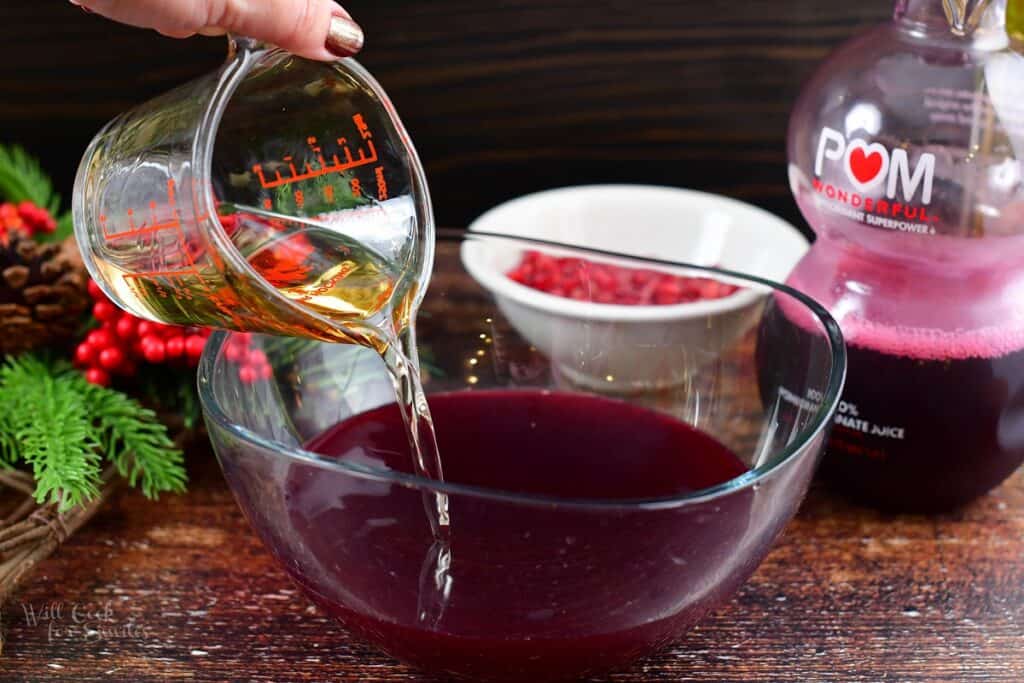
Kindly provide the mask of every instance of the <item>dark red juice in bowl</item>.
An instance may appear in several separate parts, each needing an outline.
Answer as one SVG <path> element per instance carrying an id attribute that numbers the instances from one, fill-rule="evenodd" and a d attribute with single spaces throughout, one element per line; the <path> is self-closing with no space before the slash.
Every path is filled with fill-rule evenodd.
<path id="1" fill-rule="evenodd" d="M 668 515 L 657 521 L 623 512 L 602 517 L 568 511 L 553 515 L 550 507 L 500 506 L 467 498 L 453 500 L 451 593 L 436 624 L 427 625 L 414 613 L 420 597 L 414 594 L 431 544 L 420 499 L 411 495 L 399 506 L 392 497 L 357 496 L 340 500 L 314 468 L 295 468 L 287 482 L 289 512 L 298 540 L 320 565 L 344 570 L 344 593 L 326 594 L 320 580 L 291 572 L 324 610 L 389 653 L 432 671 L 445 671 L 473 678 L 523 680 L 556 679 L 619 665 L 659 646 L 695 622 L 707 610 L 709 594 L 732 590 L 732 581 L 708 585 L 700 580 L 712 564 L 727 573 L 736 573 L 734 550 L 722 544 L 748 525 L 751 497 L 739 495 L 697 514 Z M 433 395 L 430 400 L 449 481 L 521 493 L 585 499 L 628 499 L 673 496 L 721 484 L 748 471 L 735 455 L 712 438 L 668 416 L 612 400 L 584 395 L 526 391 L 487 391 Z M 310 442 L 310 449 L 331 457 L 407 471 L 409 458 L 399 412 L 387 405 L 345 421 Z"/>
<path id="2" fill-rule="evenodd" d="M 438 277 L 418 318 L 417 339 L 430 375 L 425 387 L 443 462 L 443 481 L 414 475 L 409 443 L 386 368 L 377 353 L 348 344 L 303 343 L 267 336 L 253 336 L 250 347 L 264 352 L 273 372 L 269 379 L 245 383 L 229 352 L 236 335 L 214 334 L 200 371 L 199 386 L 210 435 L 227 482 L 255 532 L 304 593 L 358 637 L 430 673 L 478 680 L 569 680 L 628 664 L 683 636 L 706 612 L 723 604 L 754 571 L 803 499 L 835 410 L 846 364 L 840 336 L 833 320 L 807 300 L 762 281 L 698 269 L 702 278 L 741 288 L 749 298 L 745 329 L 737 333 L 734 317 L 713 306 L 695 309 L 691 336 L 675 345 L 635 346 L 612 371 L 644 353 L 687 380 L 651 392 L 621 392 L 577 383 L 502 313 L 502 303 L 457 270 L 465 240 L 494 238 L 463 237 L 439 248 Z M 754 351 L 758 321 L 773 293 L 794 298 L 818 323 L 803 352 L 811 361 L 798 392 L 813 387 L 822 398 L 819 407 L 782 424 L 759 396 Z M 433 512 L 443 493 L 451 523 L 439 534 Z M 582 327 L 600 342 L 600 320 Z M 769 348 L 771 357 L 793 359 L 780 348 Z"/>

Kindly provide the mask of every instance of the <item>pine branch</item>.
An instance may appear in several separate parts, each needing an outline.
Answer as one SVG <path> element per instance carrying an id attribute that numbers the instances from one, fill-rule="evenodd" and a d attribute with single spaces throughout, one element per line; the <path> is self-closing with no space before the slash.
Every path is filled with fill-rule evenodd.
<path id="1" fill-rule="evenodd" d="M 34 356 L 26 355 L 10 359 L 0 369 L 3 410 L 6 414 L 6 441 L 4 451 L 13 460 L 21 460 L 32 468 L 36 483 L 35 500 L 40 503 L 48 501 L 57 503 L 61 512 L 98 495 L 101 459 L 96 450 L 100 443 L 91 429 L 86 405 L 75 388 L 52 373 L 44 361 Z"/>
<path id="2" fill-rule="evenodd" d="M 156 498 L 161 491 L 184 491 L 186 478 L 182 452 L 174 446 L 165 427 L 152 411 L 120 392 L 91 384 L 65 361 L 52 362 L 30 354 L 8 359 L 0 369 L 0 455 L 7 465 L 22 463 L 31 466 L 35 482 L 35 498 L 40 503 L 48 500 L 57 504 L 61 512 L 98 496 L 102 453 L 133 486 L 139 486 L 147 497 Z"/>
<path id="3" fill-rule="evenodd" d="M 160 492 L 184 492 L 186 476 L 183 464 L 183 454 L 175 445 L 153 411 L 142 407 L 138 402 L 119 392 L 90 384 L 82 378 L 78 378 L 89 403 L 107 439 L 103 446 L 109 460 L 114 463 L 120 474 L 126 478 L 131 486 L 141 485 L 142 492 L 147 498 L 156 499 Z"/>
<path id="4" fill-rule="evenodd" d="M 47 209 L 56 217 L 60 208 L 60 196 L 55 193 L 51 180 L 43 171 L 38 161 L 32 157 L 20 146 L 7 146 L 0 144 L 0 197 L 7 201 L 16 202 L 27 200 Z"/>

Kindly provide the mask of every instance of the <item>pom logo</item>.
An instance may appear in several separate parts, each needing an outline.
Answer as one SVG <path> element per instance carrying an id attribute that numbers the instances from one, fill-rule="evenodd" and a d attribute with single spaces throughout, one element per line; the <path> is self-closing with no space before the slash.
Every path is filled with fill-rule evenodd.
<path id="1" fill-rule="evenodd" d="M 870 143 L 858 138 L 849 140 L 839 131 L 826 127 L 822 129 L 818 143 L 814 170 L 817 177 L 822 178 L 826 161 L 840 163 L 848 179 L 859 191 L 864 192 L 884 184 L 886 197 L 891 200 L 896 199 L 897 189 L 902 190 L 902 200 L 908 203 L 914 201 L 915 196 L 920 192 L 920 203 L 927 205 L 931 203 L 936 159 L 934 154 L 928 153 L 921 154 L 912 173 L 907 150 L 900 148 L 890 150 L 878 143 Z"/>

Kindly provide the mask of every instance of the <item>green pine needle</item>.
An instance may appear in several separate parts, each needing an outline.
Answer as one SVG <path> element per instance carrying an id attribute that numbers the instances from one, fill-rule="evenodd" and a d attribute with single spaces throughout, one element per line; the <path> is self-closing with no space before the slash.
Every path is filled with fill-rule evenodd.
<path id="1" fill-rule="evenodd" d="M 19 146 L 9 146 L 0 145 L 0 195 L 7 201 L 16 203 L 27 200 L 47 209 L 55 216 L 60 209 L 60 197 L 55 193 L 50 179 L 43 171 L 38 161 Z"/>
<path id="2" fill-rule="evenodd" d="M 58 503 L 60 509 L 65 510 L 96 495 L 100 478 L 100 458 L 97 452 L 98 443 L 90 427 L 85 405 L 72 386 L 56 377 L 44 361 L 32 355 L 10 360 L 0 368 L 0 409 L 5 413 L 4 452 L 9 464 L 20 460 L 31 467 L 36 483 L 35 500 L 40 503 L 49 502 Z"/>
<path id="3" fill-rule="evenodd" d="M 154 498 L 163 491 L 184 491 L 186 479 L 181 451 L 176 448 L 154 413 L 120 392 L 90 384 L 65 361 L 54 362 L 30 353 L 8 359 L 0 368 L 0 460 L 6 467 L 22 463 L 31 467 L 36 483 L 35 499 L 39 502 L 54 502 L 62 512 L 98 495 L 104 455 L 133 486 L 139 486 L 147 497 Z"/>
<path id="4" fill-rule="evenodd" d="M 125 394 L 88 383 L 82 376 L 76 373 L 74 377 L 98 423 L 100 430 L 106 437 L 102 447 L 109 460 L 113 462 L 122 476 L 126 477 L 132 487 L 141 484 L 142 493 L 148 498 L 155 499 L 162 491 L 181 492 L 185 490 L 186 475 L 183 466 L 183 454 L 175 447 L 164 426 L 158 420 L 154 412 L 143 407 Z"/>
<path id="5" fill-rule="evenodd" d="M 61 241 L 73 232 L 71 212 L 61 213 L 61 196 L 55 192 L 51 181 L 37 160 L 19 146 L 7 146 L 0 143 L 0 200 L 16 203 L 26 200 L 46 209 L 53 215 L 58 224 L 57 229 L 49 234 L 40 233 L 34 236 L 38 242 Z"/>

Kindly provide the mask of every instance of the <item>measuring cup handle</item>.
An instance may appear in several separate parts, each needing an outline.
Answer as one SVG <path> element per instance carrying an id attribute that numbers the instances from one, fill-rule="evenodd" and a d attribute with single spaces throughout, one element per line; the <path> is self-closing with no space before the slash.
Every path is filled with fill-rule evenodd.
<path id="1" fill-rule="evenodd" d="M 240 52 L 254 52 L 273 48 L 271 44 L 244 36 L 228 33 L 227 36 L 229 47 L 228 60 L 232 59 Z"/>

